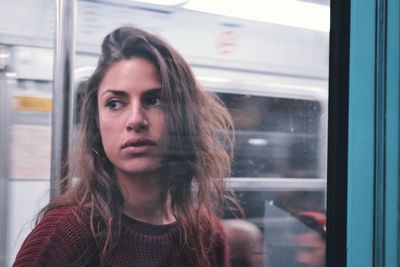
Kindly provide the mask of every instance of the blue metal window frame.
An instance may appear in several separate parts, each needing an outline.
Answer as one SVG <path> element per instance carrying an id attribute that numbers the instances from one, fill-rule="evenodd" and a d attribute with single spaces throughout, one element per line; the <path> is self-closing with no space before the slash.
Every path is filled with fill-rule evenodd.
<path id="1" fill-rule="evenodd" d="M 400 266 L 400 246 L 399 248 L 400 233 L 399 229 L 400 223 L 399 219 L 400 205 L 400 196 L 399 192 L 400 186 L 399 182 L 400 174 L 400 145 L 399 141 L 400 137 L 400 73 L 400 1 L 392 0 L 388 2 L 387 12 L 388 16 L 387 31 L 387 59 L 386 66 L 387 70 L 386 81 L 387 88 L 386 109 L 386 138 L 387 142 L 386 157 L 386 204 L 386 218 L 385 227 L 386 231 L 385 248 L 386 246 L 385 256 L 386 266 Z"/>
<path id="2" fill-rule="evenodd" d="M 352 0 L 350 10 L 350 40 L 348 146 L 347 238 L 346 247 L 347 266 L 399 266 L 399 161 L 399 67 L 400 59 L 399 55 L 400 45 L 399 19 L 400 9 L 398 0 Z"/>

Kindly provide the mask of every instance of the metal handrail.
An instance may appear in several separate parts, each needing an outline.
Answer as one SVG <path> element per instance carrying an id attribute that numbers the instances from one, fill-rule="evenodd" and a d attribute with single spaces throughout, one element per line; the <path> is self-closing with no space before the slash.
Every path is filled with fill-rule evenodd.
<path id="1" fill-rule="evenodd" d="M 9 201 L 8 202 L 9 193 L 8 195 L 10 162 L 10 128 L 11 98 L 9 89 L 6 84 L 6 70 L 8 62 L 0 60 L 0 132 L 0 219 L 0 266 L 5 266 L 7 261 L 7 242 L 8 238 L 7 231 L 8 226 L 6 218 L 8 218 L 8 207 Z M 7 52 L 6 48 L 0 45 L 0 55 L 5 56 Z"/>
<path id="2" fill-rule="evenodd" d="M 67 162 L 68 158 L 69 144 L 71 135 L 72 115 L 71 113 L 73 101 L 72 91 L 73 81 L 73 61 L 75 49 L 75 24 L 77 0 L 56 0 L 56 31 L 55 46 L 53 92 L 52 125 L 51 177 L 51 187 L 50 198 L 53 199 L 65 190 L 59 182 L 68 174 L 68 167 Z"/>

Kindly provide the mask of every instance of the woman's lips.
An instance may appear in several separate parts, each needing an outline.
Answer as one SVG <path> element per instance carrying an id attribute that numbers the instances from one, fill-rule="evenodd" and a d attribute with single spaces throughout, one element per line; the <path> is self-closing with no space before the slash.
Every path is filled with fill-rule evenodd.
<path id="1" fill-rule="evenodd" d="M 150 149 L 150 145 L 140 145 L 138 146 L 127 146 L 123 148 L 123 151 L 129 154 L 142 154 L 146 152 Z"/>
<path id="2" fill-rule="evenodd" d="M 153 141 L 148 139 L 142 138 L 134 138 L 127 140 L 121 147 L 121 148 L 125 153 L 132 154 L 140 154 L 145 153 L 153 146 L 157 146 L 156 142 Z"/>

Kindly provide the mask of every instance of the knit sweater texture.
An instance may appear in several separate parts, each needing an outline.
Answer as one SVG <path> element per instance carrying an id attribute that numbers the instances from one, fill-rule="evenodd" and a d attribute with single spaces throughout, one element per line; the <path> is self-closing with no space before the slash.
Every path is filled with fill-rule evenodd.
<path id="1" fill-rule="evenodd" d="M 18 253 L 13 267 L 28 266 L 54 267 L 61 266 L 99 266 L 99 250 L 91 233 L 88 219 L 80 219 L 77 215 L 75 207 L 62 207 L 47 212 L 39 223 L 27 237 Z M 194 262 L 196 256 L 184 251 L 181 242 L 181 229 L 178 222 L 166 225 L 154 225 L 138 221 L 123 215 L 121 221 L 121 233 L 118 244 L 113 250 L 107 264 L 109 266 L 162 267 L 183 267 L 200 266 Z M 224 236 L 222 232 L 208 254 L 208 258 L 212 267 L 229 267 L 229 261 L 226 249 Z M 207 238 L 206 235 L 200 238 Z"/>

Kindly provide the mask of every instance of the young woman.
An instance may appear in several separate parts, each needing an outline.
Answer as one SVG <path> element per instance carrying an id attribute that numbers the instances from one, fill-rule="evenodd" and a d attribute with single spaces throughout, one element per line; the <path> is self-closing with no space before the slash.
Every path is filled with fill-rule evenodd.
<path id="1" fill-rule="evenodd" d="M 232 197 L 226 194 L 223 178 L 230 174 L 232 121 L 226 109 L 219 100 L 201 90 L 185 60 L 170 46 L 156 36 L 135 28 L 124 27 L 111 32 L 103 41 L 101 55 L 96 70 L 89 80 L 84 96 L 81 117 L 80 137 L 68 179 L 79 177 L 78 182 L 70 187 L 67 192 L 53 201 L 41 212 L 37 225 L 27 238 L 17 256 L 14 266 L 225 266 L 229 265 L 223 230 L 218 218 L 225 200 Z"/>

